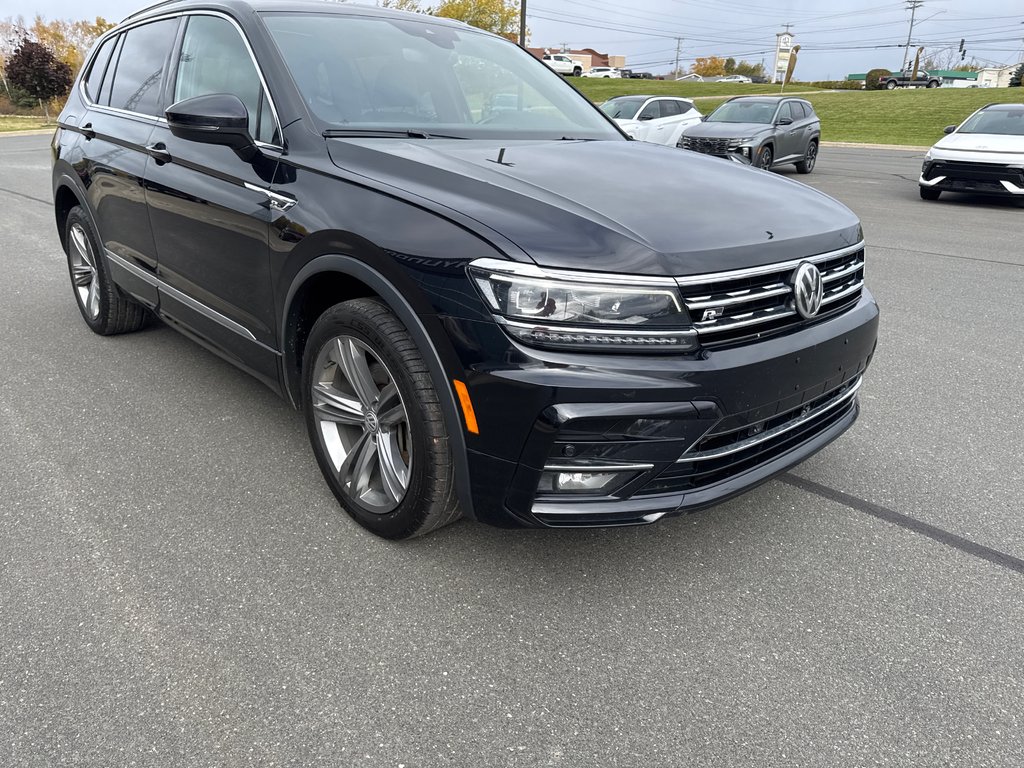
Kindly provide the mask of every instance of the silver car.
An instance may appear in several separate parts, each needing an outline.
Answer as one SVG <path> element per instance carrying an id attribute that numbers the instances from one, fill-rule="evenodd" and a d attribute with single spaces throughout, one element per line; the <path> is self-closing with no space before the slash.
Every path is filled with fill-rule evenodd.
<path id="1" fill-rule="evenodd" d="M 751 164 L 766 170 L 780 165 L 795 164 L 799 173 L 810 173 L 815 166 L 820 140 L 820 122 L 810 102 L 796 97 L 750 96 L 731 98 L 699 123 L 685 129 L 677 144 L 680 148 L 723 157 L 736 156 Z"/>

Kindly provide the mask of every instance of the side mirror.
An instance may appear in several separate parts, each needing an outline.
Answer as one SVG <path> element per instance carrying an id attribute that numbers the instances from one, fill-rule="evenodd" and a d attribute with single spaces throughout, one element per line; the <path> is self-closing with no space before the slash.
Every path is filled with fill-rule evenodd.
<path id="1" fill-rule="evenodd" d="M 944 128 L 944 134 L 951 134 L 955 132 L 958 126 L 954 125 L 949 125 Z"/>
<path id="2" fill-rule="evenodd" d="M 230 94 L 212 94 L 186 99 L 167 108 L 165 114 L 171 134 L 179 138 L 200 143 L 228 146 L 245 162 L 253 162 L 260 154 L 248 130 L 249 115 L 246 107 L 237 96 Z"/>
<path id="3" fill-rule="evenodd" d="M 782 117 L 777 121 L 777 125 L 789 125 L 793 123 L 793 119 L 790 117 Z"/>

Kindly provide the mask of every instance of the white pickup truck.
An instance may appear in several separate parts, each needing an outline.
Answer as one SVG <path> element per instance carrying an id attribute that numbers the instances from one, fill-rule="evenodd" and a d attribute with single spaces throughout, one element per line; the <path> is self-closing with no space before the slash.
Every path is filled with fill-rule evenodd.
<path id="1" fill-rule="evenodd" d="M 544 54 L 542 60 L 557 73 L 567 76 L 580 76 L 582 73 L 582 65 L 565 54 Z"/>

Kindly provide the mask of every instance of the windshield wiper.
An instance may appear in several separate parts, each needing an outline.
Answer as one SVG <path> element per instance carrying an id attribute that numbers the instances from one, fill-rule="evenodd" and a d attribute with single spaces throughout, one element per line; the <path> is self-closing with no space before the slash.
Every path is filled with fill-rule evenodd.
<path id="1" fill-rule="evenodd" d="M 354 128 L 345 128 L 341 129 L 327 129 L 321 134 L 326 138 L 403 138 L 426 139 L 438 138 L 451 139 L 462 139 L 466 137 L 432 133 L 417 129 L 376 129 Z"/>

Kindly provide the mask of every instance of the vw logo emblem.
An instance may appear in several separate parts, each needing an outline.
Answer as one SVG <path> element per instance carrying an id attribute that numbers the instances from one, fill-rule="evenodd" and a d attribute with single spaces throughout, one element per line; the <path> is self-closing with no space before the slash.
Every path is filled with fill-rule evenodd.
<path id="1" fill-rule="evenodd" d="M 379 422 L 377 414 L 372 411 L 367 411 L 364 415 L 364 422 L 366 430 L 372 433 L 378 432 L 379 427 Z"/>
<path id="2" fill-rule="evenodd" d="M 808 262 L 802 262 L 795 271 L 792 278 L 794 301 L 795 308 L 799 315 L 805 319 L 814 318 L 818 313 L 822 303 L 824 290 L 821 275 L 816 266 Z"/>

